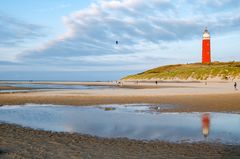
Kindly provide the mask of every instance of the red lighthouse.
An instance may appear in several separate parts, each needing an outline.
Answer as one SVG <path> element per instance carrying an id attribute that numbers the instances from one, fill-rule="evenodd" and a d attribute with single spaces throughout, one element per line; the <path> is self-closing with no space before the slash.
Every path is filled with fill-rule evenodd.
<path id="1" fill-rule="evenodd" d="M 210 39 L 210 34 L 207 29 L 206 27 L 203 34 L 202 43 L 202 64 L 210 64 L 211 62 L 211 54 Z"/>

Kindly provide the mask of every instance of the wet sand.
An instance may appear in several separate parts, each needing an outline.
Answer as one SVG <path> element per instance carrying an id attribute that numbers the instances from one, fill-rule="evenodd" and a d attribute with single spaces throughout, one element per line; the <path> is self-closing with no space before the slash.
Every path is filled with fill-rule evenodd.
<path id="1" fill-rule="evenodd" d="M 28 93 L 0 94 L 0 105 L 13 105 L 30 103 L 43 104 L 48 104 L 69 105 L 78 106 L 106 104 L 120 104 L 141 103 L 164 104 L 173 104 L 177 106 L 173 107 L 175 108 L 160 110 L 166 112 L 211 112 L 209 111 L 216 112 L 240 112 L 240 93 L 224 94 L 217 94 L 195 95 L 173 95 L 165 96 L 155 95 L 145 96 L 141 95 L 137 96 L 131 96 L 125 95 L 117 96 L 105 95 L 103 96 L 80 93 L 74 93 L 46 92 L 30 92 Z"/>
<path id="2" fill-rule="evenodd" d="M 58 133 L 45 131 L 35 130 L 7 124 L 0 124 L 0 158 L 90 158 L 240 158 L 240 145 L 223 145 L 219 143 L 212 144 L 206 143 L 178 143 L 180 144 L 155 141 L 148 142 L 123 139 L 108 139 L 76 134 Z M 127 88 L 115 89 L 110 88 L 106 89 L 82 90 L 63 90 L 55 91 L 19 93 L 9 94 L 0 94 L 0 105 L 11 105 L 31 103 L 42 104 L 48 104 L 71 105 L 79 106 L 88 105 L 111 104 L 149 103 L 158 104 L 173 104 L 177 106 L 171 109 L 159 110 L 165 112 L 240 112 L 240 91 L 235 91 L 232 87 L 232 83 L 209 83 L 207 86 L 202 83 L 171 83 L 173 84 L 165 83 L 157 87 L 161 88 L 149 88 L 141 89 L 137 86 L 132 84 L 130 87 L 136 87 L 139 89 L 131 89 Z"/>
<path id="3" fill-rule="evenodd" d="M 32 88 L 19 87 L 9 86 L 0 86 L 0 91 L 3 90 L 32 90 Z"/>
<path id="4" fill-rule="evenodd" d="M 33 130 L 28 128 L 23 128 L 18 126 L 6 124 L 0 124 L 0 142 L 1 140 L 0 149 L 0 158 L 85 158 L 104 158 L 108 159 L 117 158 L 184 158 L 236 158 L 240 157 L 240 146 L 216 144 L 202 143 L 168 143 L 157 141 L 152 141 L 148 142 L 124 139 L 111 139 L 101 138 L 78 134 L 58 133 L 46 131 Z"/>

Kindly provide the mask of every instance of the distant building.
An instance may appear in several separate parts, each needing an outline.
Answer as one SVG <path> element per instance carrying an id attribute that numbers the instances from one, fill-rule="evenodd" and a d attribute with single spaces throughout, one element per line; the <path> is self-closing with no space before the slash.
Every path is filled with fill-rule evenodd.
<path id="1" fill-rule="evenodd" d="M 211 53 L 210 38 L 210 34 L 207 29 L 206 27 L 203 34 L 202 43 L 202 64 L 210 64 L 211 62 Z"/>

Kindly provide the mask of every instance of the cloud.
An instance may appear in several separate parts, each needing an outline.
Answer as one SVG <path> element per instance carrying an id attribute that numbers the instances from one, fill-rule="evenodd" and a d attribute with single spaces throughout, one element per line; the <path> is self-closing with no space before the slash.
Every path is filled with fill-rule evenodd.
<path id="1" fill-rule="evenodd" d="M 220 1 L 214 0 L 198 0 L 194 1 L 186 0 L 177 0 L 173 1 L 167 0 L 106 0 L 93 3 L 87 8 L 80 10 L 62 18 L 65 27 L 67 31 L 56 38 L 34 49 L 24 51 L 18 57 L 19 60 L 29 64 L 46 65 L 54 67 L 78 69 L 93 68 L 104 69 L 108 66 L 113 67 L 110 69 L 118 68 L 122 66 L 126 66 L 134 68 L 137 66 L 149 66 L 175 62 L 181 57 L 191 61 L 192 56 L 188 54 L 191 50 L 192 41 L 200 40 L 204 26 L 208 26 L 212 35 L 221 35 L 240 30 L 239 0 L 224 0 Z M 12 40 L 16 42 L 24 40 L 27 38 L 34 38 L 40 36 L 39 32 L 39 28 L 19 23 L 15 24 L 12 19 L 10 24 L 19 28 L 24 28 L 26 31 L 19 37 L 15 34 L 9 34 L 9 42 Z M 179 47 L 182 42 L 188 43 L 184 49 L 187 51 L 180 51 Z M 115 45 L 115 41 L 119 41 L 119 45 Z"/>
<path id="2" fill-rule="evenodd" d="M 25 43 L 28 40 L 33 40 L 37 38 L 42 37 L 44 36 L 43 31 L 43 27 L 36 25 L 27 23 L 11 17 L 4 15 L 0 15 L 0 47 L 10 47 L 17 46 L 17 45 Z"/>

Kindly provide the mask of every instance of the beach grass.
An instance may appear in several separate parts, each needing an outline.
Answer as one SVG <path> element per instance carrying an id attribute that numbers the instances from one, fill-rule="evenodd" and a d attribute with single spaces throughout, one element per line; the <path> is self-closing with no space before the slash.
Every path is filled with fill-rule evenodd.
<path id="1" fill-rule="evenodd" d="M 240 77 L 240 62 L 213 62 L 210 64 L 203 64 L 199 63 L 185 64 L 169 65 L 163 66 L 156 68 L 137 74 L 128 76 L 123 78 L 123 80 L 150 80 L 154 79 L 169 80 L 177 79 L 184 80 L 190 79 L 203 80 L 218 78 L 222 79 L 223 80 L 232 79 L 236 79 Z"/>

